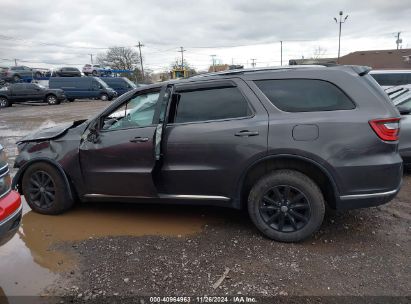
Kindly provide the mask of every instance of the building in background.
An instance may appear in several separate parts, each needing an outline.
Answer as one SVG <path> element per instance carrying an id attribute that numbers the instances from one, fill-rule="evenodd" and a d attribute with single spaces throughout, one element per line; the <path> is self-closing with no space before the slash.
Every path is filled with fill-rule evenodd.
<path id="1" fill-rule="evenodd" d="M 411 49 L 392 49 L 390 50 L 381 50 L 359 51 L 353 52 L 341 57 L 340 58 L 339 64 L 348 65 L 360 65 L 372 67 L 374 69 L 411 69 Z"/>

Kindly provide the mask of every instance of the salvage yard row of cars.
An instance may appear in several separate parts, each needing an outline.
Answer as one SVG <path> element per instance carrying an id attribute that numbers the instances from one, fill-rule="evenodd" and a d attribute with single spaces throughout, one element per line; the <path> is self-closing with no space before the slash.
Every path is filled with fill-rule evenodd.
<path id="1" fill-rule="evenodd" d="M 36 83 L 14 83 L 0 88 L 0 108 L 12 106 L 13 103 L 32 101 L 46 102 L 51 105 L 55 105 L 66 99 L 71 102 L 77 99 L 100 99 L 104 101 L 110 101 L 114 98 L 123 94 L 132 89 L 136 88 L 135 84 L 125 77 L 106 77 L 102 78 L 96 77 L 51 77 L 48 82 L 48 88 Z"/>
<path id="2" fill-rule="evenodd" d="M 53 70 L 44 69 L 32 68 L 25 66 L 14 66 L 12 67 L 0 67 L 0 80 L 18 82 L 23 79 L 27 78 L 38 79 L 44 77 L 79 77 L 83 75 L 80 70 L 74 67 L 63 67 Z M 104 68 L 97 64 L 87 64 L 83 67 L 82 71 L 85 76 L 91 75 L 94 76 L 104 76 L 102 75 L 111 76 L 111 69 Z"/>

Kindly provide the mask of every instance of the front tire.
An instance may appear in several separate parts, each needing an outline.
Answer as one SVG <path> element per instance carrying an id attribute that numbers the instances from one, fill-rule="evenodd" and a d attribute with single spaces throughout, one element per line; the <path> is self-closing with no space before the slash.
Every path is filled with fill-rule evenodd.
<path id="1" fill-rule="evenodd" d="M 109 100 L 109 96 L 106 94 L 101 94 L 100 98 L 102 102 L 103 101 L 108 101 Z"/>
<path id="2" fill-rule="evenodd" d="M 0 108 L 4 108 L 12 106 L 11 105 L 10 101 L 6 98 L 4 97 L 0 97 Z"/>
<path id="3" fill-rule="evenodd" d="M 74 102 L 76 100 L 74 98 L 73 98 L 66 99 L 70 102 Z"/>
<path id="4" fill-rule="evenodd" d="M 19 75 L 14 75 L 13 77 L 13 81 L 16 82 L 20 82 L 21 78 Z"/>
<path id="5" fill-rule="evenodd" d="M 23 193 L 27 202 L 33 211 L 43 214 L 54 215 L 63 213 L 72 207 L 74 203 L 69 194 L 69 190 L 60 172 L 56 168 L 49 164 L 45 163 L 35 163 L 27 168 L 24 174 L 22 182 Z"/>
<path id="6" fill-rule="evenodd" d="M 252 188 L 249 195 L 248 202 L 248 211 L 251 219 L 257 228 L 267 237 L 274 240 L 282 242 L 298 242 L 306 239 L 319 229 L 323 221 L 325 210 L 325 204 L 323 195 L 316 183 L 307 176 L 297 171 L 291 170 L 278 170 L 270 173 L 258 180 Z"/>

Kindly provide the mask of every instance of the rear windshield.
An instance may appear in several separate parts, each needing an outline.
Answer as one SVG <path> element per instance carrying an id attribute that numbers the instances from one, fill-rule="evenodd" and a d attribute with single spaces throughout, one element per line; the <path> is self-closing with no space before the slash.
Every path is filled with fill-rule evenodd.
<path id="1" fill-rule="evenodd" d="M 283 79 L 279 80 L 262 80 L 254 81 L 259 88 L 271 102 L 274 105 L 280 110 L 288 112 L 306 112 L 323 111 L 346 110 L 350 110 L 355 108 L 354 104 L 344 92 L 334 85 L 326 81 L 310 79 Z"/>

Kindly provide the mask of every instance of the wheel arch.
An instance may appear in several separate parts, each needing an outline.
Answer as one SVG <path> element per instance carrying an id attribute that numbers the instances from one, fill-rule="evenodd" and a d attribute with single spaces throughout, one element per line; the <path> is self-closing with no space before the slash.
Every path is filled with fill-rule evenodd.
<path id="1" fill-rule="evenodd" d="M 248 194 L 251 189 L 253 184 L 260 178 L 269 172 L 274 170 L 285 169 L 290 169 L 298 171 L 310 177 L 320 188 L 328 205 L 334 209 L 339 196 L 339 191 L 335 180 L 329 171 L 322 165 L 319 162 L 304 156 L 289 154 L 279 154 L 275 155 L 270 155 L 257 160 L 248 167 L 244 172 L 241 177 L 236 190 L 236 198 L 233 203 L 233 207 L 240 209 L 244 208 L 247 203 Z"/>
<path id="2" fill-rule="evenodd" d="M 22 193 L 22 181 L 25 171 L 32 165 L 36 163 L 46 163 L 52 166 L 60 173 L 63 178 L 65 184 L 66 184 L 70 198 L 70 199 L 74 199 L 73 191 L 73 187 L 71 185 L 66 173 L 62 167 L 57 161 L 47 158 L 36 158 L 26 162 L 18 171 L 14 177 L 13 180 L 12 185 L 12 189 L 17 189 L 17 190 L 21 195 Z"/>

